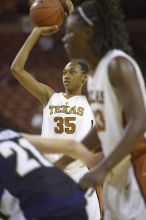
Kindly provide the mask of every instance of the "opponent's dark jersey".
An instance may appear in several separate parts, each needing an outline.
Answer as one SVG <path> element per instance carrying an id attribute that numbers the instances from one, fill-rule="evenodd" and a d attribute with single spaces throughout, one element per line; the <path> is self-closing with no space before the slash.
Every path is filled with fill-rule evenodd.
<path id="1" fill-rule="evenodd" d="M 6 129 L 4 130 L 0 130 L 0 187 L 1 209 L 5 215 L 11 215 L 13 219 L 32 219 L 42 217 L 62 216 L 66 211 L 71 212 L 75 209 L 80 209 L 85 207 L 86 201 L 80 188 L 65 174 L 60 170 L 55 167 L 44 158 L 36 148 L 29 143 L 26 139 L 22 138 L 20 134 L 12 130 Z M 10 210 L 12 205 L 15 205 L 14 210 Z"/>

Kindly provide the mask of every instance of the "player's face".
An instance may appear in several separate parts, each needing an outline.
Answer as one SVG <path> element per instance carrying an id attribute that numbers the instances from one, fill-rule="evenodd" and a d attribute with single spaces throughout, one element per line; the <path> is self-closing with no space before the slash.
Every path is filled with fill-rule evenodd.
<path id="1" fill-rule="evenodd" d="M 87 57 L 89 53 L 90 48 L 89 45 L 90 41 L 89 36 L 87 33 L 87 29 L 85 25 L 84 27 L 83 25 L 79 20 L 77 15 L 69 15 L 66 22 L 66 31 L 65 35 L 63 39 L 64 46 L 67 53 L 70 59 L 82 59 L 86 61 L 87 61 Z"/>
<path id="2" fill-rule="evenodd" d="M 82 87 L 85 82 L 87 77 L 86 74 L 83 74 L 80 68 L 80 65 L 70 62 L 72 63 L 68 63 L 65 67 L 63 71 L 63 83 L 66 90 L 71 91 L 72 91 L 72 92 L 77 90 L 77 89 Z"/>

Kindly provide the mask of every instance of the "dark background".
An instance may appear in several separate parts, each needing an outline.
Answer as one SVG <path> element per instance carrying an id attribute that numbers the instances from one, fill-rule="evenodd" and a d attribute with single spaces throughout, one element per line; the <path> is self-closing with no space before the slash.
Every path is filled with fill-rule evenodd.
<path id="1" fill-rule="evenodd" d="M 20 15 L 24 14 L 28 14 L 30 5 L 33 0 L 0 0 L 0 15 L 9 14 L 13 15 L 16 14 Z M 125 13 L 127 19 L 145 19 L 146 17 L 146 1 L 144 0 L 121 0 L 121 6 L 122 6 Z M 85 1 L 83 0 L 72 0 L 72 2 L 74 3 L 75 7 Z"/>

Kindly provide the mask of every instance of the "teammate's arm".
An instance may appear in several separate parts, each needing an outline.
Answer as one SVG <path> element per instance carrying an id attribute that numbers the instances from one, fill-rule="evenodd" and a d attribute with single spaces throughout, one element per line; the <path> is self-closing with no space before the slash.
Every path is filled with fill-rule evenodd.
<path id="1" fill-rule="evenodd" d="M 12 72 L 14 76 L 29 92 L 41 101 L 43 105 L 46 105 L 49 98 L 53 95 L 54 91 L 53 89 L 37 81 L 30 73 L 25 70 L 25 65 L 29 55 L 33 47 L 34 46 L 41 35 L 48 35 L 48 36 L 54 33 L 58 30 L 57 26 L 54 26 L 50 27 L 45 28 L 45 27 L 40 28 L 38 27 L 34 28 L 32 32 L 27 39 L 15 58 L 12 64 L 11 69 Z"/>
<path id="2" fill-rule="evenodd" d="M 75 159 L 80 159 L 86 166 L 90 167 L 94 167 L 103 157 L 103 155 L 102 154 L 98 154 L 94 155 L 84 147 L 84 145 L 78 142 L 69 140 L 54 139 L 42 138 L 41 136 L 37 135 L 33 135 L 23 134 L 23 138 L 24 137 L 31 143 L 41 152 L 44 154 L 53 153 L 61 153 L 66 154 Z"/>
<path id="3" fill-rule="evenodd" d="M 84 138 L 81 142 L 85 145 L 86 148 L 92 151 L 93 150 L 96 152 L 102 151 L 101 144 L 101 143 L 97 135 L 97 133 L 96 126 L 94 126 Z"/>
<path id="4" fill-rule="evenodd" d="M 97 135 L 96 127 L 94 125 L 93 129 L 92 127 L 89 133 L 88 133 L 82 141 L 82 145 L 83 143 L 85 147 L 89 150 L 97 152 L 102 151 L 101 148 L 101 144 L 99 139 Z M 60 158 L 60 159 L 55 162 L 55 164 L 56 166 L 64 168 L 65 167 L 69 164 L 75 160 L 75 159 L 70 157 L 66 155 L 64 155 L 64 156 Z"/>

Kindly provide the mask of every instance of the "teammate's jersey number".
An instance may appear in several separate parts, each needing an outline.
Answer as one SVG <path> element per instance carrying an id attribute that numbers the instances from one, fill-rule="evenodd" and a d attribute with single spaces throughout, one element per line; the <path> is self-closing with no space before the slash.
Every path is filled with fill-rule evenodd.
<path id="1" fill-rule="evenodd" d="M 7 141 L 3 143 L 0 144 L 0 154 L 6 159 L 15 154 L 16 156 L 16 173 L 20 176 L 24 176 L 34 170 L 42 166 L 49 166 L 48 161 L 32 146 L 29 142 L 22 138 L 22 139 L 19 140 L 19 144 L 13 141 Z M 28 151 L 32 153 L 30 154 L 33 154 L 33 158 L 30 158 Z"/>
<path id="2" fill-rule="evenodd" d="M 55 117 L 54 120 L 55 124 L 56 122 L 56 127 L 54 129 L 55 133 L 62 134 L 64 132 L 68 134 L 72 134 L 75 133 L 76 129 L 76 123 L 75 125 L 76 117 L 64 117 L 66 118 L 60 117 Z"/>

